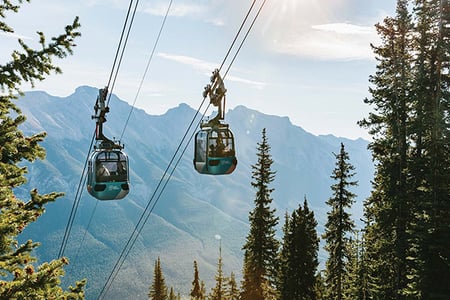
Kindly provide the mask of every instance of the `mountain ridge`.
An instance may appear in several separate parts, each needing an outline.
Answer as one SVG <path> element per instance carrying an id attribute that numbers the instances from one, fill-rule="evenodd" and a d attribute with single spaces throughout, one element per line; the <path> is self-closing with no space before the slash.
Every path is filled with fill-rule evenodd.
<path id="1" fill-rule="evenodd" d="M 369 194 L 373 168 L 366 141 L 360 139 L 354 140 L 326 135 L 316 136 L 291 123 L 288 117 L 270 116 L 240 105 L 227 111 L 226 120 L 234 134 L 237 147 L 238 166 L 234 173 L 226 176 L 207 176 L 198 174 L 192 166 L 193 144 L 189 146 L 147 222 L 117 279 L 122 285 L 113 284 L 110 299 L 128 298 L 145 299 L 152 277 L 154 259 L 160 256 L 167 284 L 184 294 L 189 292 L 193 271 L 193 260 L 198 260 L 201 279 L 207 283 L 207 290 L 212 287 L 217 262 L 218 242 L 214 237 L 220 234 L 225 274 L 241 272 L 242 256 L 241 248 L 248 232 L 248 213 L 253 207 L 254 191 L 251 186 L 251 165 L 256 163 L 256 148 L 261 136 L 262 127 L 266 129 L 274 163 L 272 167 L 277 173 L 273 185 L 273 204 L 280 216 L 296 208 L 306 197 L 319 222 L 319 231 L 323 227 L 327 209 L 325 202 L 331 195 L 331 174 L 335 161 L 333 154 L 338 152 L 340 143 L 344 143 L 350 156 L 350 162 L 355 165 L 360 186 L 356 190 L 358 197 L 353 216 L 358 220 L 362 212 L 362 200 Z M 98 202 L 87 194 L 83 185 L 83 194 L 65 254 L 73 261 L 64 280 L 68 282 L 88 276 L 87 298 L 96 296 L 141 214 L 149 202 L 188 125 L 196 112 L 184 102 L 160 115 L 149 115 L 144 110 L 132 107 L 112 94 L 110 104 L 111 110 L 104 125 L 106 136 L 119 138 L 131 109 L 132 114 L 122 139 L 130 159 L 131 181 L 131 193 L 122 201 Z M 29 183 L 16 191 L 25 200 L 30 189 L 36 187 L 40 192 L 65 191 L 67 196 L 48 205 L 46 214 L 24 231 L 24 236 L 43 243 L 36 253 L 41 259 L 50 260 L 57 255 L 56 245 L 61 241 L 77 189 L 96 123 L 91 119 L 98 89 L 82 85 L 67 97 L 54 97 L 44 92 L 27 92 L 17 103 L 29 120 L 22 128 L 27 135 L 44 130 L 49 134 L 43 144 L 47 151 L 47 159 L 29 165 Z"/>

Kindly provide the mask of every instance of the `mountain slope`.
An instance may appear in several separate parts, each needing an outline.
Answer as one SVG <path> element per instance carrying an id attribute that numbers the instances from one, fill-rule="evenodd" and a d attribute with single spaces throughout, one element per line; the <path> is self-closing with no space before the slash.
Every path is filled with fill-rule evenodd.
<path id="1" fill-rule="evenodd" d="M 240 106 L 227 112 L 226 120 L 234 134 L 237 147 L 238 166 L 234 173 L 224 176 L 199 175 L 192 166 L 193 145 L 190 145 L 161 196 L 152 196 L 187 127 L 196 112 L 188 106 L 182 103 L 163 115 L 152 116 L 139 109 L 134 109 L 122 140 L 130 159 L 131 181 L 131 193 L 122 201 L 97 201 L 88 195 L 82 185 L 83 192 L 65 254 L 72 262 L 67 269 L 66 282 L 84 277 L 88 278 L 88 298 L 97 297 L 146 206 L 155 206 L 134 246 L 112 285 L 107 299 L 146 299 L 153 273 L 154 262 L 159 255 L 167 285 L 184 294 L 188 294 L 193 277 L 193 261 L 198 260 L 201 279 L 205 281 L 208 293 L 213 284 L 218 252 L 217 234 L 221 236 L 224 271 L 227 276 L 232 271 L 240 275 L 242 259 L 241 249 L 248 231 L 248 213 L 253 207 L 254 192 L 251 186 L 251 165 L 256 162 L 256 148 L 261 136 L 262 128 L 266 128 L 276 173 L 273 197 L 278 214 L 282 216 L 286 210 L 293 211 L 306 196 L 321 226 L 325 222 L 327 209 L 325 202 L 330 196 L 331 174 L 335 161 L 332 152 L 338 152 L 340 143 L 344 143 L 356 170 L 359 187 L 355 190 L 359 201 L 354 207 L 354 218 L 359 221 L 362 201 L 369 193 L 373 169 L 366 141 L 345 139 L 332 136 L 315 136 L 292 124 L 287 117 L 271 116 Z M 43 144 L 47 151 L 46 160 L 29 165 L 29 183 L 17 191 L 22 198 L 26 199 L 30 189 L 36 187 L 41 192 L 64 191 L 67 196 L 47 206 L 47 213 L 25 231 L 23 237 L 43 242 L 36 254 L 45 261 L 57 256 L 80 180 L 95 126 L 91 117 L 98 90 L 90 87 L 79 87 L 73 94 L 65 98 L 54 97 L 42 92 L 30 92 L 18 101 L 29 120 L 22 130 L 29 134 L 45 130 L 49 135 Z M 104 125 L 105 136 L 120 138 L 131 107 L 113 95 L 109 105 L 111 110 Z"/>

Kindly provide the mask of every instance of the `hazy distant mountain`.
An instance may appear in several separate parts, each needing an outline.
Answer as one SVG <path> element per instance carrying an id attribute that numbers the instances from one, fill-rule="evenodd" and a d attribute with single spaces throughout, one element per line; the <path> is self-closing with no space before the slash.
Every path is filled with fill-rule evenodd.
<path id="1" fill-rule="evenodd" d="M 238 166 L 233 174 L 224 176 L 199 175 L 192 166 L 193 146 L 189 146 L 119 273 L 109 291 L 107 299 L 146 299 L 152 278 L 155 259 L 159 257 L 167 285 L 184 294 L 189 292 L 193 278 L 193 261 L 198 260 L 200 279 L 206 281 L 208 293 L 212 287 L 217 263 L 219 241 L 214 237 L 220 234 L 225 276 L 234 271 L 239 277 L 242 267 L 242 246 L 248 231 L 248 213 L 253 207 L 254 191 L 251 187 L 251 165 L 256 162 L 256 147 L 261 138 L 262 128 L 266 127 L 276 174 L 273 197 L 279 216 L 296 209 L 306 196 L 322 230 L 328 208 L 324 203 L 330 196 L 331 175 L 335 162 L 333 154 L 339 152 L 340 142 L 344 143 L 356 172 L 358 202 L 354 207 L 354 218 L 360 220 L 362 209 L 362 201 L 368 196 L 373 172 L 371 157 L 367 149 L 367 140 L 352 140 L 330 136 L 315 136 L 292 124 L 287 117 L 271 116 L 240 106 L 227 112 L 226 120 L 234 134 L 237 147 Z M 160 116 L 147 115 L 143 110 L 134 109 L 122 140 L 130 158 L 131 180 L 131 193 L 121 201 L 98 201 L 88 195 L 82 185 L 82 196 L 65 253 L 72 263 L 66 268 L 65 282 L 70 283 L 77 279 L 88 277 L 87 292 L 88 300 L 97 297 L 140 217 L 146 207 L 196 111 L 183 103 Z M 64 191 L 67 196 L 47 206 L 47 212 L 39 221 L 28 228 L 22 238 L 31 238 L 42 243 L 36 254 L 44 261 L 57 257 L 86 159 L 95 125 L 91 117 L 98 89 L 89 87 L 81 87 L 66 98 L 54 97 L 42 92 L 29 92 L 17 102 L 29 119 L 23 130 L 28 134 L 45 131 L 49 134 L 45 142 L 48 159 L 29 165 L 29 183 L 17 191 L 23 199 L 27 198 L 29 189 L 36 187 L 41 192 Z M 119 138 L 131 108 L 127 103 L 112 95 L 105 130 L 105 136 Z M 281 217 L 279 229 L 284 221 Z"/>

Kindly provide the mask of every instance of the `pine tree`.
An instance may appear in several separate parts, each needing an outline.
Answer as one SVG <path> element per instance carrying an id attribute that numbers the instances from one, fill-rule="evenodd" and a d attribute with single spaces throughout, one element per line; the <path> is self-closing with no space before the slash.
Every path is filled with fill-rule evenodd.
<path id="1" fill-rule="evenodd" d="M 159 256 L 155 263 L 153 279 L 153 282 L 148 295 L 149 299 L 156 300 L 166 300 L 167 298 L 167 288 L 161 266 L 160 260 Z"/>
<path id="2" fill-rule="evenodd" d="M 54 299 L 58 298 L 83 299 L 85 280 L 76 283 L 76 287 L 69 287 L 69 291 L 65 291 L 60 287 L 61 278 L 64 274 L 63 266 L 68 264 L 68 259 L 63 257 L 59 259 L 37 265 L 37 259 L 32 256 L 32 252 L 39 244 L 29 240 L 22 244 L 18 243 L 17 236 L 30 224 L 45 212 L 44 206 L 49 202 L 54 201 L 64 194 L 56 192 L 40 195 L 36 189 L 31 190 L 29 201 L 23 201 L 15 197 L 13 190 L 27 181 L 25 176 L 28 168 L 18 165 L 25 161 L 31 162 L 45 157 L 45 149 L 39 145 L 45 139 L 46 133 L 40 133 L 30 136 L 25 136 L 19 127 L 26 119 L 19 108 L 12 102 L 18 99 L 17 94 L 23 95 L 20 86 L 28 81 L 33 87 L 35 82 L 44 80 L 46 75 L 53 73 L 61 73 L 60 68 L 52 64 L 52 58 L 63 58 L 72 53 L 72 49 L 75 45 L 73 40 L 81 34 L 77 30 L 80 26 L 77 17 L 72 24 L 67 26 L 64 33 L 47 43 L 43 33 L 39 32 L 40 49 L 36 50 L 28 46 L 23 40 L 19 39 L 20 50 L 16 50 L 12 55 L 12 60 L 0 66 L 0 88 L 2 92 L 0 96 L 0 279 L 0 299 Z M 18 13 L 21 7 L 22 1 L 4 1 L 0 8 L 0 16 L 3 20 L 8 13 Z M 0 20 L 0 31 L 8 33 L 15 31 L 4 22 Z"/>
<path id="3" fill-rule="evenodd" d="M 284 219 L 285 221 L 282 229 L 283 235 L 281 245 L 281 249 L 279 257 L 279 272 L 277 280 L 277 289 L 280 295 L 280 299 L 284 299 L 288 295 L 289 291 L 289 285 L 288 281 L 292 279 L 289 275 L 289 260 L 292 247 L 292 229 L 290 223 L 292 218 L 286 210 Z"/>
<path id="4" fill-rule="evenodd" d="M 409 193 L 408 176 L 408 153 L 410 145 L 409 133 L 411 124 L 411 112 L 412 68 L 412 23 L 407 0 L 398 0 L 397 5 L 397 14 L 395 18 L 386 18 L 383 24 L 377 24 L 377 30 L 383 41 L 382 45 L 373 49 L 379 61 L 376 75 L 370 77 L 370 81 L 375 87 L 371 89 L 372 99 L 366 99 L 366 103 L 377 106 L 376 112 L 370 113 L 369 118 L 359 123 L 370 129 L 373 139 L 369 147 L 377 164 L 374 190 L 367 202 L 374 214 L 374 222 L 369 222 L 370 227 L 376 223 L 377 228 L 368 229 L 366 239 L 369 243 L 370 247 L 368 254 L 373 270 L 371 278 L 376 279 L 372 283 L 373 297 L 380 298 L 397 298 L 400 290 L 406 287 L 408 239 L 408 225 L 411 214 L 411 197 Z M 385 261 L 390 261 L 391 265 L 386 265 Z M 367 216 L 369 220 L 373 216 Z"/>
<path id="5" fill-rule="evenodd" d="M 377 72 L 370 80 L 374 87 L 371 91 L 372 99 L 365 101 L 374 107 L 374 112 L 360 124 L 370 129 L 373 139 L 369 147 L 377 164 L 372 194 L 365 204 L 366 225 L 364 239 L 366 245 L 365 260 L 368 268 L 369 296 L 373 298 L 390 299 L 422 298 L 427 299 L 444 299 L 449 297 L 450 287 L 444 281 L 450 276 L 449 253 L 450 228 L 446 224 L 450 223 L 449 182 L 450 171 L 449 152 L 449 87 L 450 33 L 448 29 L 450 18 L 449 0 L 420 0 L 414 1 L 398 0 L 396 17 L 387 19 L 376 27 L 382 39 L 382 45 L 374 48 L 378 61 Z M 412 7 L 412 14 L 407 10 Z"/>
<path id="6" fill-rule="evenodd" d="M 317 269 L 319 264 L 318 260 L 319 242 L 319 238 L 317 232 L 317 222 L 314 215 L 313 211 L 309 209 L 306 197 L 305 197 L 303 205 L 304 226 L 305 238 L 306 242 L 303 249 L 305 257 L 304 262 L 304 268 L 302 281 L 304 286 L 304 290 L 300 292 L 305 296 L 301 299 L 316 299 L 315 290 L 316 279 Z"/>
<path id="7" fill-rule="evenodd" d="M 225 299 L 230 300 L 238 300 L 239 298 L 240 292 L 236 281 L 235 274 L 232 272 L 231 271 L 230 277 L 226 280 Z"/>
<path id="8" fill-rule="evenodd" d="M 449 187 L 450 169 L 449 153 L 450 135 L 449 117 L 450 81 L 449 75 L 450 63 L 450 6 L 449 1 L 442 0 L 424 1 L 415 1 L 414 11 L 417 17 L 416 33 L 414 42 L 417 55 L 415 66 L 414 92 L 415 96 L 414 109 L 416 117 L 412 126 L 414 144 L 413 155 L 411 162 L 411 190 L 414 200 L 414 219 L 410 230 L 412 250 L 409 254 L 408 261 L 412 263 L 408 285 L 403 291 L 409 297 L 421 297 L 425 299 L 446 299 L 450 297 L 450 287 L 447 282 L 450 275 L 450 227 L 450 191 Z"/>
<path id="9" fill-rule="evenodd" d="M 326 289 L 324 279 L 322 276 L 321 272 L 317 272 L 316 277 L 314 290 L 315 292 L 315 299 L 326 299 Z"/>
<path id="10" fill-rule="evenodd" d="M 292 300 L 301 299 L 316 299 L 316 293 L 315 288 L 318 263 L 318 253 L 319 241 L 316 230 L 317 222 L 312 211 L 310 211 L 305 197 L 303 209 L 301 205 L 293 212 L 290 218 L 286 215 L 286 221 L 283 230 L 284 234 L 280 262 L 280 272 L 279 287 L 280 299 Z"/>
<path id="11" fill-rule="evenodd" d="M 170 290 L 168 298 L 168 300 L 177 300 L 177 296 L 175 294 L 173 287 L 171 287 Z"/>
<path id="12" fill-rule="evenodd" d="M 215 287 L 213 288 L 209 297 L 210 300 L 219 300 L 226 299 L 225 296 L 225 288 L 224 286 L 226 278 L 224 278 L 222 267 L 223 267 L 221 252 L 221 245 L 220 243 L 219 250 L 219 256 L 217 268 L 217 273 L 215 277 L 216 283 Z"/>
<path id="13" fill-rule="evenodd" d="M 355 173 L 353 173 L 354 167 L 349 161 L 349 156 L 341 142 L 340 154 L 335 154 L 336 160 L 336 166 L 332 173 L 331 178 L 337 182 L 331 186 L 334 195 L 325 203 L 330 206 L 330 209 L 325 226 L 325 233 L 322 235 L 326 242 L 325 249 L 329 254 L 326 264 L 326 283 L 328 299 L 344 299 L 344 284 L 349 255 L 348 251 L 349 239 L 348 235 L 354 230 L 354 223 L 349 214 L 346 210 L 350 208 L 354 201 L 356 195 L 348 189 L 358 184 L 351 180 Z"/>
<path id="14" fill-rule="evenodd" d="M 347 277 L 348 281 L 345 286 L 346 286 L 346 290 L 344 291 L 345 299 L 367 299 L 367 272 L 365 267 L 364 256 L 364 246 L 362 242 L 359 237 L 359 233 L 357 231 L 354 238 L 350 239 L 349 246 L 348 276 Z"/>
<path id="15" fill-rule="evenodd" d="M 194 279 L 192 283 L 192 288 L 190 294 L 191 299 L 194 300 L 201 300 L 205 299 L 204 283 L 199 279 L 199 274 L 197 262 L 194 259 Z"/>
<path id="16" fill-rule="evenodd" d="M 202 280 L 200 283 L 200 292 L 201 298 L 199 299 L 206 299 L 206 286 L 204 281 Z"/>
<path id="17" fill-rule="evenodd" d="M 270 169 L 273 162 L 270 153 L 270 147 L 266 135 L 266 130 L 262 129 L 262 141 L 258 143 L 257 163 L 252 166 L 252 177 L 254 181 L 250 184 L 256 189 L 255 207 L 249 216 L 250 230 L 243 248 L 244 252 L 244 258 L 243 279 L 241 291 L 241 298 L 245 300 L 272 299 L 276 298 L 276 273 L 278 266 L 277 260 L 279 244 L 275 237 L 275 227 L 278 223 L 278 217 L 275 216 L 275 209 L 271 209 L 270 205 L 272 201 L 271 194 L 274 190 L 268 186 L 274 180 L 275 172 Z"/>

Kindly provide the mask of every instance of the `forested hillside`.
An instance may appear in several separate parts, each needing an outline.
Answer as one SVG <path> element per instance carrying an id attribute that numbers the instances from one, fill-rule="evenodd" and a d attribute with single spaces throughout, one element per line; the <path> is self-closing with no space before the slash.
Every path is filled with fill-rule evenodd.
<path id="1" fill-rule="evenodd" d="M 253 205 L 254 192 L 251 186 L 251 165 L 256 162 L 256 144 L 260 137 L 262 128 L 266 128 L 274 161 L 273 168 L 276 172 L 273 196 L 278 217 L 297 208 L 306 196 L 319 221 L 320 232 L 326 218 L 326 200 L 330 197 L 331 174 L 334 164 L 334 153 L 339 152 L 340 142 L 344 142 L 357 169 L 360 184 L 355 191 L 359 202 L 353 207 L 355 216 L 362 216 L 362 200 L 368 195 L 373 169 L 366 141 L 324 136 L 315 136 L 292 124 L 288 118 L 268 115 L 240 106 L 227 112 L 226 119 L 234 133 L 237 147 L 238 166 L 233 174 L 224 176 L 209 176 L 197 174 L 192 164 L 193 148 L 191 144 L 173 175 L 118 276 L 121 292 L 128 293 L 146 289 L 151 280 L 154 261 L 159 255 L 169 284 L 185 294 L 190 289 L 193 259 L 198 261 L 200 272 L 208 287 L 212 285 L 216 266 L 218 241 L 213 237 L 220 234 L 225 274 L 234 271 L 239 279 L 242 269 L 242 248 L 248 228 L 248 214 Z M 72 259 L 66 276 L 69 281 L 72 276 L 92 278 L 87 289 L 88 295 L 95 294 L 104 283 L 164 171 L 195 111 L 186 105 L 182 104 L 160 116 L 151 116 L 140 110 L 134 110 L 122 141 L 130 158 L 131 180 L 131 193 L 121 201 L 99 202 L 87 194 L 83 184 L 81 199 L 65 255 Z M 57 256 L 75 196 L 95 125 L 91 117 L 98 89 L 89 87 L 79 87 L 75 93 L 65 98 L 54 97 L 42 92 L 27 93 L 19 102 L 29 121 L 23 128 L 26 133 L 48 131 L 48 137 L 43 144 L 47 150 L 47 160 L 29 165 L 29 183 L 19 190 L 19 194 L 27 195 L 29 186 L 43 191 L 61 190 L 66 192 L 64 199 L 49 206 L 45 215 L 24 234 L 24 238 L 37 236 L 43 245 L 37 250 L 42 259 Z M 104 129 L 109 136 L 119 136 L 131 107 L 113 95 L 110 105 L 111 110 Z M 118 283 L 114 283 L 113 290 L 120 298 L 121 293 L 114 289 Z M 276 228 L 280 237 L 282 224 Z M 326 254 L 321 251 L 321 262 Z"/>

